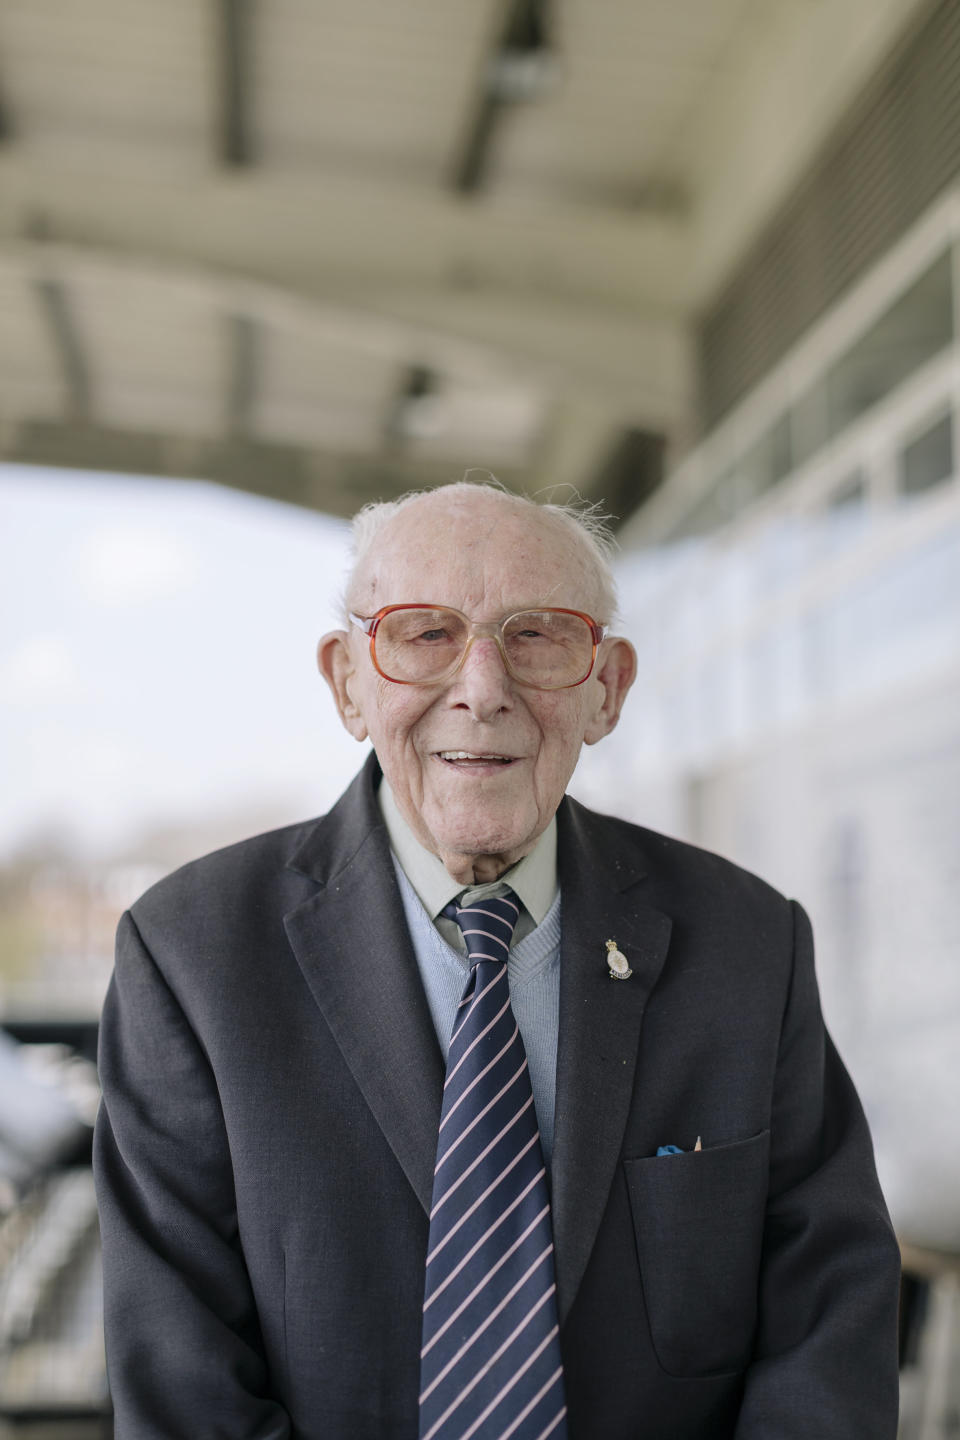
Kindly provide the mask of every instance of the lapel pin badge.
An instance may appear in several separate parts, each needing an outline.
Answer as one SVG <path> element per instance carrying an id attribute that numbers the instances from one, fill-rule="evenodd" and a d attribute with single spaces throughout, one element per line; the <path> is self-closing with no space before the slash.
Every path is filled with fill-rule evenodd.
<path id="1" fill-rule="evenodd" d="M 606 942 L 608 971 L 611 978 L 622 980 L 629 979 L 633 973 L 624 954 L 618 949 L 615 940 L 609 939 Z"/>

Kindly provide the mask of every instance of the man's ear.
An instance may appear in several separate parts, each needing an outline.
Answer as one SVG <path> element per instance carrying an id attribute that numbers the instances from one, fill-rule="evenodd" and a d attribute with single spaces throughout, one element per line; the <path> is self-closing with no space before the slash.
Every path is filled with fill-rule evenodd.
<path id="1" fill-rule="evenodd" d="M 605 640 L 598 658 L 598 667 L 590 682 L 596 681 L 600 689 L 598 702 L 587 718 L 584 739 L 586 744 L 594 744 L 612 731 L 618 722 L 623 704 L 637 673 L 637 657 L 633 646 L 623 638 L 613 637 Z"/>
<path id="2" fill-rule="evenodd" d="M 317 649 L 317 659 L 318 669 L 330 688 L 340 719 L 347 730 L 358 742 L 368 738 L 368 731 L 360 707 L 353 697 L 355 668 L 350 648 L 350 637 L 347 631 L 330 631 L 320 639 Z"/>

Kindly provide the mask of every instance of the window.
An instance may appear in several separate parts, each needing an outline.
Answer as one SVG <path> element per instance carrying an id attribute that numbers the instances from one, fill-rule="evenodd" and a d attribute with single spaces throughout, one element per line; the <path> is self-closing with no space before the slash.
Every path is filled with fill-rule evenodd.
<path id="1" fill-rule="evenodd" d="M 828 500 L 828 508 L 832 511 L 847 510 L 863 503 L 866 495 L 866 485 L 862 470 L 858 469 L 851 474 L 847 476 L 835 487 Z"/>
<path id="2" fill-rule="evenodd" d="M 827 377 L 828 405 L 827 421 L 830 437 L 837 435 L 951 342 L 953 335 L 953 312 L 950 252 L 942 255 L 867 331 L 831 369 Z"/>
<path id="3" fill-rule="evenodd" d="M 940 418 L 925 431 L 903 448 L 900 454 L 898 480 L 901 492 L 908 495 L 919 493 L 942 483 L 951 478 L 954 471 L 953 440 L 953 416 L 949 413 Z"/>
<path id="4" fill-rule="evenodd" d="M 738 467 L 738 499 L 741 507 L 765 493 L 791 472 L 793 462 L 789 416 L 783 415 L 756 441 L 743 457 Z"/>

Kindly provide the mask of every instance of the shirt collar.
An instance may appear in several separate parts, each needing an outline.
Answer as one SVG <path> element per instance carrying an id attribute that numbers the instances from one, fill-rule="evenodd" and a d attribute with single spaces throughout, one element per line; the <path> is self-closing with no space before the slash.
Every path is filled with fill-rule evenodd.
<path id="1" fill-rule="evenodd" d="M 384 776 L 378 790 L 378 802 L 387 830 L 392 851 L 431 919 L 435 920 L 447 904 L 465 889 L 446 869 L 441 860 L 421 844 L 400 812 L 389 784 Z M 531 851 L 500 877 L 499 883 L 508 883 L 537 926 L 543 922 L 558 892 L 556 855 L 557 847 L 557 828 L 554 816 Z M 472 892 L 482 887 L 470 887 L 470 899 L 479 898 Z"/>

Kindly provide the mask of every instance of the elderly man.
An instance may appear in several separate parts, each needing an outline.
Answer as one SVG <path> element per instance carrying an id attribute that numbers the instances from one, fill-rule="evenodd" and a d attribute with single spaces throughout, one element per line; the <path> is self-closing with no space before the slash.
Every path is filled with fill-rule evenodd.
<path id="1" fill-rule="evenodd" d="M 896 1429 L 897 1251 L 875 1177 L 867 1124 L 820 1018 L 808 923 L 798 907 L 720 858 L 587 810 L 563 796 L 581 748 L 613 730 L 636 671 L 632 646 L 606 632 L 614 602 L 602 541 L 574 516 L 485 487 L 454 485 L 361 514 L 345 626 L 320 640 L 319 663 L 347 730 L 375 753 L 326 818 L 251 840 L 188 866 L 149 891 L 123 920 L 102 1030 L 103 1105 L 95 1143 L 104 1242 L 108 1351 L 119 1439 L 390 1440 L 561 1440 L 892 1440 Z"/>

